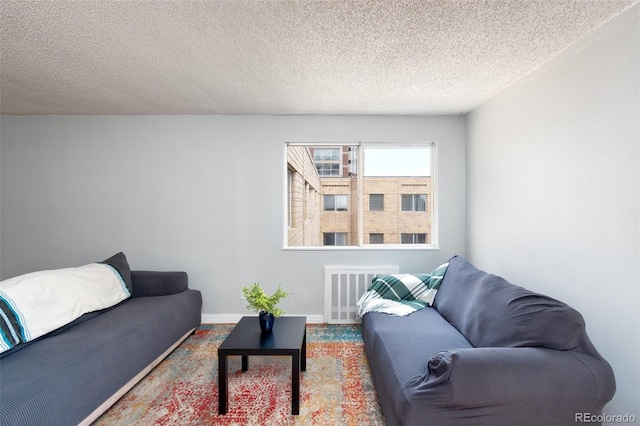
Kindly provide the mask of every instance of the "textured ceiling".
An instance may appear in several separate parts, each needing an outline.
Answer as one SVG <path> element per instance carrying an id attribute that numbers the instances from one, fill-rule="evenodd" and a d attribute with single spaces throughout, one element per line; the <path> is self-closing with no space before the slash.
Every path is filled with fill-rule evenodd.
<path id="1" fill-rule="evenodd" d="M 486 0 L 440 0 L 250 1 L 176 0 L 72 1 L 0 0 L 1 18 L 0 106 L 2 114 L 456 114 L 468 112 L 539 66 L 638 0 Z"/>

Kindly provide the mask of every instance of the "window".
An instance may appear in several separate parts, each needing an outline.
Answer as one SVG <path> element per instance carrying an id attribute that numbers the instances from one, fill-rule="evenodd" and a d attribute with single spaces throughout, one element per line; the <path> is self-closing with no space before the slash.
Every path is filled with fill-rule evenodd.
<path id="1" fill-rule="evenodd" d="M 384 194 L 370 194 L 369 197 L 369 210 L 372 211 L 383 211 L 384 209 Z"/>
<path id="2" fill-rule="evenodd" d="M 436 246 L 437 231 L 434 222 L 436 198 L 434 180 L 436 144 L 432 143 L 361 143 L 346 142 L 329 144 L 289 143 L 285 146 L 286 165 L 288 172 L 286 186 L 288 193 L 284 198 L 289 218 L 285 218 L 284 247 L 295 247 L 337 246 L 382 248 L 393 246 L 397 248 L 409 244 L 430 247 Z"/>
<path id="3" fill-rule="evenodd" d="M 324 211 L 347 211 L 348 201 L 348 195 L 339 195 L 332 194 L 328 195 L 323 195 L 323 207 Z"/>
<path id="4" fill-rule="evenodd" d="M 313 152 L 313 160 L 319 175 L 322 176 L 340 176 L 341 162 L 341 148 L 316 148 Z"/>
<path id="5" fill-rule="evenodd" d="M 380 233 L 372 233 L 370 234 L 369 235 L 369 243 L 372 244 L 384 244 L 384 234 Z"/>
<path id="6" fill-rule="evenodd" d="M 405 233 L 401 234 L 401 240 L 402 244 L 425 244 L 426 238 L 426 234 L 414 234 Z"/>
<path id="7" fill-rule="evenodd" d="M 324 162 L 328 161 L 335 162 L 340 162 L 340 148 L 316 148 L 314 151 L 314 160 L 316 165 L 320 162 Z"/>
<path id="8" fill-rule="evenodd" d="M 402 211 L 426 211 L 426 200 L 427 196 L 424 194 L 412 194 L 408 195 L 402 195 L 401 197 Z"/>
<path id="9" fill-rule="evenodd" d="M 316 165 L 318 172 L 318 174 L 322 176 L 339 176 L 340 174 L 340 165 L 338 164 L 318 164 Z"/>
<path id="10" fill-rule="evenodd" d="M 343 246 L 347 245 L 347 233 L 323 233 L 323 244 L 326 246 Z"/>

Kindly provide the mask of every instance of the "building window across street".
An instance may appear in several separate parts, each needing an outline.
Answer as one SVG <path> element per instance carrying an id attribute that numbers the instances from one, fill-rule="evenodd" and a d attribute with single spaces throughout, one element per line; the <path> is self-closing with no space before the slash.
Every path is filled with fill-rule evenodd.
<path id="1" fill-rule="evenodd" d="M 384 234 L 380 233 L 372 233 L 370 234 L 369 235 L 369 243 L 372 244 L 384 244 Z"/>
<path id="2" fill-rule="evenodd" d="M 416 234 L 405 233 L 401 234 L 401 240 L 402 244 L 424 244 L 426 240 L 426 234 Z"/>
<path id="3" fill-rule="evenodd" d="M 348 195 L 336 195 L 330 194 L 332 195 L 323 195 L 323 207 L 324 211 L 348 211 Z"/>
<path id="4" fill-rule="evenodd" d="M 323 233 L 324 245 L 329 246 L 343 246 L 347 245 L 347 233 Z"/>
<path id="5" fill-rule="evenodd" d="M 340 148 L 319 148 L 314 150 L 313 157 L 314 162 L 319 175 L 322 176 L 340 176 L 341 160 L 341 155 Z"/>
<path id="6" fill-rule="evenodd" d="M 369 210 L 372 211 L 383 211 L 384 209 L 384 194 L 370 194 L 369 197 Z"/>
<path id="7" fill-rule="evenodd" d="M 402 194 L 401 199 L 402 211 L 426 211 L 426 194 Z"/>

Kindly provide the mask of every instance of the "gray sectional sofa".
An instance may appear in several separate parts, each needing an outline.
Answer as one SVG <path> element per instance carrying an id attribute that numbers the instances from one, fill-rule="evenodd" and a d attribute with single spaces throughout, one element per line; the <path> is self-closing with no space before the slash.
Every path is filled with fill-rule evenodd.
<path id="1" fill-rule="evenodd" d="M 111 308 L 85 314 L 73 322 L 34 341 L 21 344 L 0 355 L 0 425 L 65 425 L 90 424 L 113 404 L 195 330 L 200 323 L 202 299 L 200 292 L 188 288 L 188 278 L 186 272 L 130 271 L 123 253 L 104 261 L 117 267 L 131 291 L 131 297 Z"/>
<path id="2" fill-rule="evenodd" d="M 586 334 L 584 320 L 578 312 L 561 302 L 511 284 L 499 277 L 482 272 L 461 257 L 452 257 L 432 305 L 403 317 L 377 312 L 366 313 L 362 320 L 362 331 L 367 357 L 387 425 L 575 425 L 580 413 L 598 414 L 614 395 L 615 383 L 612 369 L 596 350 Z"/>

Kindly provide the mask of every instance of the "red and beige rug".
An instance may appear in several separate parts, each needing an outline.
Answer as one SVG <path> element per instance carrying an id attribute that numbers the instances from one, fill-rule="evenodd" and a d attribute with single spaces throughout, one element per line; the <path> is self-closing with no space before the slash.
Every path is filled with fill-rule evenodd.
<path id="1" fill-rule="evenodd" d="M 240 357 L 229 357 L 229 409 L 226 415 L 218 415 L 218 391 L 217 348 L 232 329 L 233 325 L 203 325 L 168 357 L 96 421 L 94 425 L 263 425 L 385 425 L 372 383 L 358 325 L 322 325 L 308 324 L 307 329 L 307 371 L 301 373 L 300 412 L 298 416 L 291 415 L 291 357 L 249 357 L 249 371 L 242 373 Z"/>

